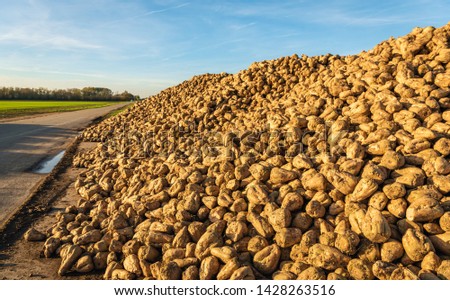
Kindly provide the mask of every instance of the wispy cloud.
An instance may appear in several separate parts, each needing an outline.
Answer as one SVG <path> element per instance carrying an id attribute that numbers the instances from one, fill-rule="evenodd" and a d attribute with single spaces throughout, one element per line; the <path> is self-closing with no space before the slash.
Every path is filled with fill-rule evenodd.
<path id="1" fill-rule="evenodd" d="M 251 23 L 241 24 L 235 23 L 237 24 L 232 24 L 228 27 L 231 27 L 229 28 L 235 31 L 239 31 L 256 25 L 256 22 L 249 22 Z"/>
<path id="2" fill-rule="evenodd" d="M 411 21 L 401 16 L 394 15 L 381 17 L 375 16 L 371 16 L 361 13 L 354 13 L 350 12 L 337 8 L 326 8 L 314 14 L 309 14 L 308 21 L 315 23 L 335 25 L 346 25 L 344 26 L 356 25 L 360 26 L 387 25 L 403 23 Z"/>
<path id="3" fill-rule="evenodd" d="M 161 61 L 165 62 L 166 61 L 172 61 L 172 60 L 190 56 L 196 54 L 209 52 L 214 49 L 229 48 L 230 48 L 230 46 L 234 44 L 238 44 L 243 42 L 246 40 L 243 38 L 235 38 L 237 39 L 233 39 L 223 40 L 219 42 L 209 44 L 204 46 L 198 47 L 192 47 L 188 49 L 184 49 L 175 53 L 175 54 L 162 58 Z"/>
<path id="4" fill-rule="evenodd" d="M 89 50 L 98 49 L 102 47 L 100 44 L 89 41 L 83 36 L 84 32 L 70 23 L 65 21 L 59 21 L 52 18 L 49 8 L 43 4 L 36 1 L 30 1 L 28 6 L 21 7 L 21 19 L 16 16 L 17 20 L 3 20 L 0 26 L 0 44 L 13 44 L 20 45 L 22 49 L 37 47 L 49 49 L 68 50 L 88 49 Z"/>
<path id="5" fill-rule="evenodd" d="M 139 14 L 137 14 L 123 18 L 118 19 L 106 22 L 105 22 L 100 26 L 102 27 L 106 27 L 110 25 L 117 24 L 129 21 L 138 19 L 143 17 L 166 12 L 173 10 L 179 9 L 187 6 L 191 3 L 190 2 L 186 2 L 181 4 L 161 9 L 155 10 L 149 10 Z"/>
<path id="6" fill-rule="evenodd" d="M 8 71 L 12 72 L 33 73 L 45 74 L 64 75 L 77 76 L 93 78 L 104 78 L 107 77 L 103 74 L 97 73 L 77 72 L 73 72 L 56 70 L 42 69 L 38 67 L 32 68 L 6 67 L 0 67 L 0 70 Z"/>
<path id="7" fill-rule="evenodd" d="M 276 15 L 281 16 L 281 15 L 292 14 L 293 10 L 297 10 L 297 8 L 301 7 L 299 2 L 286 1 L 278 2 L 266 2 L 260 3 L 259 2 L 255 3 L 249 2 L 239 3 L 239 6 L 232 5 L 221 7 L 226 10 L 228 14 L 232 14 L 249 17 L 262 16 L 272 16 Z"/>
<path id="8" fill-rule="evenodd" d="M 354 4 L 358 1 L 327 1 L 317 0 L 313 2 L 303 1 L 287 1 L 279 2 L 263 1 L 256 3 L 248 2 L 240 3 L 237 9 L 234 4 L 220 6 L 227 14 L 246 18 L 257 18 L 277 20 L 283 20 L 291 22 L 331 25 L 358 26 L 378 26 L 413 23 L 422 20 L 432 21 L 437 15 L 431 15 L 425 16 L 419 13 L 429 9 L 443 7 L 443 0 L 436 0 L 432 2 L 425 0 L 414 0 L 401 2 L 387 1 L 382 0 L 374 1 L 369 0 Z"/>
<path id="9" fill-rule="evenodd" d="M 191 3 L 187 2 L 175 6 L 162 9 L 158 10 L 152 10 L 147 12 L 143 14 L 143 16 L 147 15 L 151 15 L 153 14 L 166 12 L 172 10 L 181 8 L 186 6 L 190 4 Z"/>
<path id="10" fill-rule="evenodd" d="M 100 45 L 91 43 L 71 37 L 58 34 L 50 32 L 37 31 L 33 29 L 24 27 L 22 28 L 15 29 L 4 34 L 0 35 L 0 43 L 14 43 L 21 44 L 23 49 L 31 48 L 36 47 L 42 47 L 58 49 L 96 49 L 102 48 Z"/>

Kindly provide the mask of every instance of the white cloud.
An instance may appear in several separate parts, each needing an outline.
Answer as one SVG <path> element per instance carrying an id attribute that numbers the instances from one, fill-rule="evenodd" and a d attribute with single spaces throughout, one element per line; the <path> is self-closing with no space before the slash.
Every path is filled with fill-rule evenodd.
<path id="1" fill-rule="evenodd" d="M 166 12 L 170 10 L 178 9 L 189 5 L 191 3 L 187 2 L 175 6 L 169 7 L 164 9 L 156 10 L 149 11 L 143 14 L 144 15 L 151 15 L 153 14 Z"/>
<path id="2" fill-rule="evenodd" d="M 16 43 L 22 45 L 22 48 L 43 47 L 48 48 L 63 49 L 67 50 L 75 48 L 80 49 L 98 49 L 103 47 L 99 45 L 91 43 L 72 37 L 59 34 L 44 30 L 45 31 L 39 31 L 28 26 L 26 27 L 16 28 L 6 33 L 0 35 L 0 43 Z"/>
<path id="3" fill-rule="evenodd" d="M 393 24 L 406 23 L 410 21 L 401 16 L 389 15 L 383 17 L 371 16 L 364 13 L 352 12 L 334 8 L 322 10 L 314 14 L 310 14 L 310 18 L 311 22 L 323 24 L 350 25 L 368 26 L 377 25 L 386 25 Z"/>
<path id="4" fill-rule="evenodd" d="M 39 47 L 47 49 L 68 50 L 91 49 L 98 49 L 103 47 L 96 42 L 90 41 L 86 35 L 87 31 L 79 28 L 79 24 L 60 19 L 58 15 L 51 11 L 55 6 L 44 1 L 29 0 L 25 3 L 19 1 L 11 3 L 4 7 L 5 10 L 0 14 L 2 21 L 0 24 L 0 44 L 10 44 L 22 46 L 22 49 L 25 48 Z"/>
<path id="5" fill-rule="evenodd" d="M 429 1 L 425 0 L 415 0 L 399 2 L 395 1 L 380 1 L 375 10 L 373 4 L 362 1 L 325 1 L 317 0 L 313 2 L 299 1 L 294 1 L 290 1 L 257 3 L 249 2 L 240 3 L 238 7 L 232 4 L 225 4 L 220 8 L 228 15 L 247 18 L 275 19 L 279 20 L 283 18 L 294 22 L 327 25 L 356 26 L 377 26 L 413 23 L 419 21 L 424 21 L 433 22 L 433 18 L 436 18 L 436 14 L 432 14 L 432 9 L 444 9 L 448 10 L 448 5 L 444 5 L 442 0 Z M 423 2 L 427 2 L 426 6 Z"/>
<path id="6" fill-rule="evenodd" d="M 81 76 L 82 77 L 103 78 L 107 77 L 106 76 L 102 74 L 97 73 L 77 72 L 72 72 L 55 70 L 47 69 L 43 69 L 39 67 L 30 68 L 10 67 L 0 67 L 0 70 L 13 72 L 28 73 L 52 74 L 59 75 Z"/>
<path id="7" fill-rule="evenodd" d="M 122 24 L 129 21 L 134 20 L 148 16 L 156 14 L 164 13 L 165 12 L 182 8 L 189 5 L 189 1 L 184 3 L 173 6 L 167 7 L 163 9 L 155 10 L 151 10 L 143 12 L 144 13 L 137 14 L 123 18 L 118 19 L 106 22 L 100 25 L 104 27 L 115 24 Z"/>
<path id="8" fill-rule="evenodd" d="M 231 27 L 229 28 L 235 31 L 239 31 L 256 25 L 256 22 L 248 22 L 250 23 L 242 24 L 238 23 L 232 24 L 228 27 Z"/>

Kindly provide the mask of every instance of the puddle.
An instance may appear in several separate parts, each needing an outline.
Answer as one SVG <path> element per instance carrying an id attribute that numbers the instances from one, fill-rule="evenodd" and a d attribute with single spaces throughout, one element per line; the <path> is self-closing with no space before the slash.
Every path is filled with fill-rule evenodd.
<path id="1" fill-rule="evenodd" d="M 46 174 L 51 172 L 56 165 L 62 158 L 65 152 L 66 151 L 62 151 L 52 158 L 48 160 L 46 160 L 39 164 L 33 171 L 33 173 L 42 174 Z"/>

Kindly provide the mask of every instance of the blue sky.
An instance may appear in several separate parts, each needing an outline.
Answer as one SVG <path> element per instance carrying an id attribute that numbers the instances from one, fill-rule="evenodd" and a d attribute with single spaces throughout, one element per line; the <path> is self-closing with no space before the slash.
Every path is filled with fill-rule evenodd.
<path id="1" fill-rule="evenodd" d="M 91 86 L 109 87 L 114 91 L 126 90 L 142 96 L 146 96 L 202 73 L 236 72 L 247 68 L 252 62 L 295 54 L 319 55 L 327 53 L 340 54 L 355 54 L 368 49 L 391 36 L 397 37 L 409 33 L 414 26 L 442 26 L 450 21 L 450 0 L 407 0 L 397 1 L 373 0 L 255 1 L 215 0 L 198 1 L 170 0 L 129 1 L 109 0 L 14 0 L 0 0 L 0 86 L 64 88 Z"/>

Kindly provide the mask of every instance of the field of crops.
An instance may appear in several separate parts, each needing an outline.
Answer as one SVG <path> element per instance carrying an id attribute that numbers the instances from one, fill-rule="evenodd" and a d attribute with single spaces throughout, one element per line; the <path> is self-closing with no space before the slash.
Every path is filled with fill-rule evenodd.
<path id="1" fill-rule="evenodd" d="M 105 101 L 46 101 L 14 100 L 15 101 L 7 100 L 0 100 L 0 118 L 8 118 L 21 116 L 35 114 L 57 112 L 71 111 L 92 108 L 97 108 L 106 106 L 118 103 L 117 102 Z"/>

